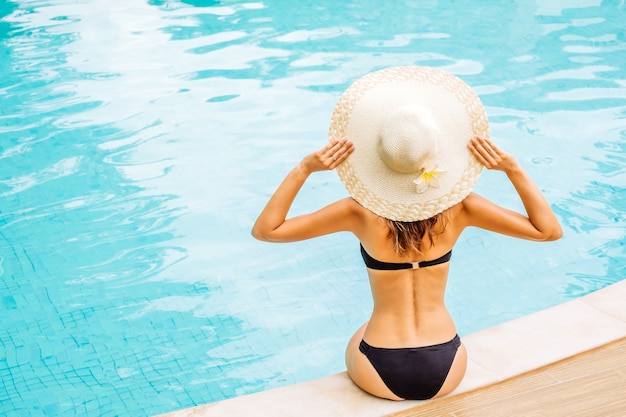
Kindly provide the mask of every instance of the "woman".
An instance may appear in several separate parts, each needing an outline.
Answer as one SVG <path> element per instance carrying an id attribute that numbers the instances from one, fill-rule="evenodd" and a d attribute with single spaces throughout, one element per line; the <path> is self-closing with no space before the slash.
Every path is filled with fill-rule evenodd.
<path id="1" fill-rule="evenodd" d="M 467 354 L 444 303 L 444 296 L 452 248 L 464 229 L 472 226 L 524 239 L 548 242 L 563 235 L 558 220 L 538 188 L 513 157 L 501 150 L 489 140 L 486 113 L 476 94 L 458 78 L 433 68 L 410 66 L 389 68 L 369 74 L 355 82 L 340 98 L 331 121 L 330 142 L 320 150 L 305 157 L 287 176 L 272 196 L 252 228 L 254 238 L 270 242 L 291 242 L 342 231 L 352 232 L 361 243 L 361 252 L 367 268 L 374 304 L 370 319 L 354 335 L 346 348 L 346 366 L 351 379 L 364 390 L 378 397 L 395 400 L 432 398 L 447 394 L 458 386 L 466 370 Z M 336 168 L 350 195 L 312 213 L 286 218 L 293 201 L 310 173 Z M 516 190 L 526 210 L 526 216 L 500 207 L 471 191 L 483 167 L 504 172 Z"/>

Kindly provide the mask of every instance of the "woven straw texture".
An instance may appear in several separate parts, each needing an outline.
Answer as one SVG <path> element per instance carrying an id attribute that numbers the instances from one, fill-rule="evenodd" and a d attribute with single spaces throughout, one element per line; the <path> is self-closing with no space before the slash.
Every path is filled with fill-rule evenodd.
<path id="1" fill-rule="evenodd" d="M 489 137 L 489 125 L 485 110 L 477 94 L 464 82 L 451 74 L 434 68 L 417 66 L 402 66 L 389 68 L 370 73 L 355 81 L 340 97 L 332 115 L 329 131 L 329 140 L 336 140 L 345 137 L 352 112 L 361 99 L 372 89 L 387 83 L 395 83 L 399 81 L 419 81 L 438 86 L 452 93 L 462 104 L 466 112 L 462 117 L 468 117 L 471 125 L 471 132 L 474 136 Z M 469 155 L 465 168 L 457 181 L 447 190 L 443 190 L 437 198 L 407 204 L 386 199 L 371 190 L 360 178 L 349 158 L 337 168 L 338 175 L 351 196 L 362 205 L 377 214 L 388 219 L 407 222 L 427 219 L 462 201 L 471 192 L 477 181 L 483 166 L 473 156 Z M 465 145 L 470 137 L 462 138 Z"/>

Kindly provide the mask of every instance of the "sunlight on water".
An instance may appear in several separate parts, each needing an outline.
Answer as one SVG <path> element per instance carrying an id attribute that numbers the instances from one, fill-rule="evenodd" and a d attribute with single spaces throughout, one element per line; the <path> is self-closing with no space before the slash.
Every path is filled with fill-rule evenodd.
<path id="1" fill-rule="evenodd" d="M 474 87 L 486 106 L 494 139 L 505 149 L 515 153 L 545 193 L 563 224 L 566 236 L 557 242 L 538 245 L 468 229 L 456 246 L 446 301 L 463 335 L 575 298 L 617 282 L 625 277 L 626 147 L 626 12 L 623 4 L 594 1 L 564 1 L 479 4 L 404 0 L 381 6 L 374 2 L 318 2 L 171 0 L 25 0 L 0 2 L 0 161 L 4 168 L 0 177 L 0 367 L 2 412 L 8 415 L 152 415 L 312 379 L 343 370 L 343 349 L 352 332 L 366 320 L 372 303 L 356 239 L 343 234 L 289 245 L 270 245 L 252 240 L 249 231 L 260 209 L 283 177 L 305 154 L 326 142 L 329 119 L 339 95 L 362 74 L 388 66 L 414 64 L 434 66 L 457 75 Z M 315 209 L 347 194 L 334 173 L 322 173 L 311 178 L 294 204 L 294 213 Z M 510 208 L 523 210 L 513 189 L 498 173 L 484 172 L 476 191 Z"/>

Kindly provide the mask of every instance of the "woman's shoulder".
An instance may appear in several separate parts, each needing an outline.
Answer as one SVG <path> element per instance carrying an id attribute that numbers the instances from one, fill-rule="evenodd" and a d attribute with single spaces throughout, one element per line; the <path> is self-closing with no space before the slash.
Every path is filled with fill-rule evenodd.
<path id="1" fill-rule="evenodd" d="M 447 223 L 451 223 L 460 228 L 461 230 L 472 223 L 472 219 L 477 213 L 481 212 L 484 205 L 488 200 L 472 192 L 467 196 L 461 202 L 447 209 Z"/>
<path id="2" fill-rule="evenodd" d="M 363 215 L 374 215 L 371 211 L 367 209 L 359 203 L 352 197 L 346 197 L 335 202 L 335 204 L 342 208 L 342 209 L 350 211 L 354 214 Z"/>
<path id="3" fill-rule="evenodd" d="M 321 215 L 321 213 L 325 213 L 323 216 L 333 221 L 340 219 L 343 221 L 365 220 L 368 216 L 375 215 L 351 197 L 347 197 L 335 201 L 316 213 L 312 213 L 311 215 Z"/>
<path id="4" fill-rule="evenodd" d="M 471 193 L 464 199 L 455 207 L 459 214 L 465 214 L 470 215 L 474 212 L 482 209 L 487 205 L 493 205 L 490 201 L 479 195 L 473 192 L 469 192 Z"/>
<path id="5" fill-rule="evenodd" d="M 348 197 L 343 199 L 339 200 L 334 203 L 338 212 L 342 213 L 343 221 L 348 222 L 351 224 L 350 230 L 358 236 L 362 236 L 366 230 L 371 230 L 371 228 L 382 220 L 382 218 L 363 206 L 357 201 L 351 197 Z"/>

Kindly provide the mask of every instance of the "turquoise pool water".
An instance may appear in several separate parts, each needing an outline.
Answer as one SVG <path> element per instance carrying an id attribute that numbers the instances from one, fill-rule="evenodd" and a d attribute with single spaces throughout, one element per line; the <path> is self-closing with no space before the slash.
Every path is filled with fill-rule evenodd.
<path id="1" fill-rule="evenodd" d="M 368 317 L 371 301 L 357 243 L 350 235 L 340 235 L 289 245 L 270 245 L 255 241 L 248 235 L 252 222 L 282 177 L 303 155 L 325 143 L 330 114 L 338 97 L 351 82 L 367 72 L 393 65 L 415 64 L 435 66 L 456 74 L 474 87 L 487 107 L 494 138 L 502 147 L 516 154 L 544 191 L 564 224 L 565 237 L 558 242 L 536 245 L 469 229 L 455 248 L 447 302 L 463 335 L 599 290 L 625 277 L 626 145 L 626 18 L 624 2 L 576 1 L 463 2 L 453 1 L 262 1 L 22 0 L 0 2 L 0 412 L 9 416 L 131 416 L 152 415 L 316 378 L 343 370 L 343 349 L 350 335 Z M 310 210 L 347 194 L 333 172 L 313 176 L 295 205 L 295 211 Z M 498 173 L 484 172 L 476 191 L 502 204 L 519 209 L 515 193 Z"/>

